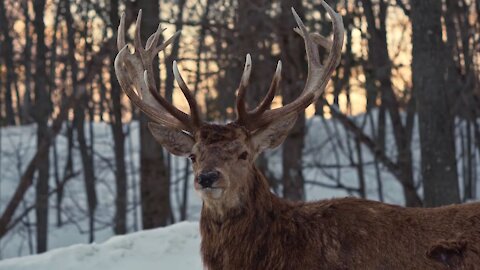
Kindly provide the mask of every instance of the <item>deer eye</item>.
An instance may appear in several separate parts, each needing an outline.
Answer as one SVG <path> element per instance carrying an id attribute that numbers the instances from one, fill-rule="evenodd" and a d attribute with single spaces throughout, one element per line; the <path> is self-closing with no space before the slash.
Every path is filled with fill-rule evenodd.
<path id="1" fill-rule="evenodd" d="M 238 159 L 242 160 L 246 160 L 248 156 L 248 152 L 246 151 L 243 152 L 243 153 L 239 155 Z"/>
<path id="2" fill-rule="evenodd" d="M 196 162 L 196 156 L 193 154 L 192 153 L 189 157 L 189 158 L 193 164 L 194 163 Z"/>

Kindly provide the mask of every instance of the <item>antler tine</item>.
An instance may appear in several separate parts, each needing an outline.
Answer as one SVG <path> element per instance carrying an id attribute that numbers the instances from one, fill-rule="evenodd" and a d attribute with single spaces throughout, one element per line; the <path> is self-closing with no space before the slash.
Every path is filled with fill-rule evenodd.
<path id="1" fill-rule="evenodd" d="M 195 99 L 180 73 L 178 69 L 177 62 L 173 60 L 173 70 L 174 76 L 189 105 L 192 120 L 192 124 L 196 127 L 198 127 L 201 125 L 201 121 L 199 115 L 199 111 L 197 103 Z"/>
<path id="2" fill-rule="evenodd" d="M 267 110 L 269 109 L 274 98 L 280 83 L 281 79 L 281 75 L 282 65 L 281 61 L 278 61 L 274 77 L 273 78 L 269 89 L 267 93 L 267 94 L 262 101 L 254 110 L 250 111 L 250 113 L 252 117 L 256 117 L 262 114 Z"/>
<path id="3" fill-rule="evenodd" d="M 141 40 L 141 25 L 142 13 L 142 9 L 140 9 L 137 16 L 135 27 L 134 46 L 136 51 L 141 52 L 145 51 L 144 50 Z"/>
<path id="4" fill-rule="evenodd" d="M 310 37 L 316 44 L 321 46 L 327 50 L 329 53 L 332 47 L 332 41 L 321 35 L 317 33 L 310 33 Z M 294 30 L 296 33 L 303 37 L 303 32 L 297 27 L 295 27 Z"/>
<path id="5" fill-rule="evenodd" d="M 151 50 L 152 47 L 156 47 L 160 38 L 160 34 L 166 30 L 166 28 L 162 29 L 160 24 L 159 24 L 156 32 L 149 37 L 146 44 L 146 50 Z"/>
<path id="6" fill-rule="evenodd" d="M 136 105 L 152 120 L 165 126 L 194 133 L 201 124 L 198 107 L 195 100 L 183 81 L 179 81 L 181 88 L 189 103 L 192 117 L 178 109 L 159 94 L 153 76 L 153 61 L 160 51 L 168 47 L 181 32 L 177 32 L 163 44 L 158 45 L 161 33 L 165 30 L 158 26 L 156 32 L 149 37 L 146 43 L 146 48 L 142 46 L 140 29 L 142 14 L 141 9 L 138 14 L 135 26 L 134 42 L 135 52 L 131 54 L 125 41 L 125 15 L 122 15 L 118 30 L 117 45 L 119 52 L 116 57 L 115 62 L 115 72 L 122 88 L 127 95 L 132 101 Z M 177 65 L 174 62 L 174 74 Z"/>
<path id="7" fill-rule="evenodd" d="M 242 81 L 239 88 L 237 98 L 237 118 L 236 123 L 244 126 L 248 129 L 252 127 L 252 123 L 255 123 L 255 118 L 261 115 L 270 108 L 276 92 L 280 83 L 282 71 L 282 62 L 278 61 L 276 70 L 269 88 L 267 93 L 263 99 L 260 103 L 255 109 L 248 111 L 245 108 L 245 95 L 246 89 L 248 82 L 248 77 L 250 77 L 250 70 L 246 70 L 249 62 L 248 60 L 245 64 L 244 76 L 242 76 Z"/>
<path id="8" fill-rule="evenodd" d="M 247 118 L 248 118 L 246 108 L 245 98 L 246 92 L 249 82 L 251 73 L 252 63 L 250 54 L 247 54 L 244 69 L 238 89 L 237 97 L 236 99 L 237 119 L 237 123 L 245 125 L 248 121 Z"/>
<path id="9" fill-rule="evenodd" d="M 172 43 L 181 33 L 181 31 L 178 31 L 162 44 L 154 49 L 152 53 L 155 55 L 156 55 L 161 51 L 162 51 Z"/>
<path id="10" fill-rule="evenodd" d="M 332 20 L 334 36 L 334 38 L 329 51 L 329 56 L 327 59 L 327 63 L 325 66 L 326 69 L 330 68 L 331 69 L 335 69 L 340 62 L 341 54 L 343 45 L 344 37 L 344 29 L 342 17 L 337 13 L 324 1 L 322 1 L 322 5 L 326 8 L 328 13 Z"/>
<path id="11" fill-rule="evenodd" d="M 125 45 L 120 51 L 117 55 L 114 63 L 115 71 L 116 75 L 121 87 L 132 102 L 137 106 L 149 117 L 155 121 L 163 125 L 168 126 L 179 129 L 185 130 L 189 130 L 187 126 L 169 114 L 164 114 L 155 107 L 146 102 L 135 92 L 134 87 L 136 84 L 134 80 L 137 79 L 136 75 L 133 79 L 129 76 L 128 67 L 131 67 L 131 62 L 125 59 L 131 55 L 128 49 L 128 45 Z"/>
<path id="12" fill-rule="evenodd" d="M 295 20 L 302 34 L 302 36 L 305 42 L 305 49 L 307 58 L 309 75 L 310 75 L 313 70 L 313 69 L 321 67 L 320 59 L 318 50 L 315 47 L 312 41 L 311 42 L 311 37 L 304 24 L 293 7 L 291 9 Z M 308 75 L 306 84 L 308 85 L 308 80 L 312 77 Z M 305 88 L 304 91 L 306 90 Z"/>
<path id="13" fill-rule="evenodd" d="M 344 31 L 342 17 L 338 14 L 323 0 L 322 4 L 331 18 L 333 25 L 333 40 L 329 49 L 329 54 L 323 66 L 321 62 L 317 46 L 317 40 L 321 39 L 324 40 L 318 43 L 323 46 L 329 46 L 328 42 L 319 37 L 319 34 L 312 34 L 308 32 L 305 26 L 300 18 L 292 7 L 292 13 L 297 23 L 298 27 L 295 31 L 301 35 L 305 42 L 305 47 L 308 64 L 308 74 L 304 89 L 298 98 L 294 101 L 280 108 L 265 111 L 262 115 L 252 118 L 247 128 L 251 130 L 254 130 L 266 125 L 276 119 L 289 115 L 294 112 L 298 113 L 302 111 L 317 100 L 325 90 L 326 86 L 339 62 L 343 45 Z"/>
<path id="14" fill-rule="evenodd" d="M 144 79 L 145 83 L 149 88 L 149 90 L 152 95 L 157 101 L 160 105 L 161 105 L 173 116 L 179 120 L 184 124 L 187 126 L 191 124 L 190 119 L 188 115 L 182 111 L 178 109 L 169 102 L 158 93 L 153 83 L 150 82 L 147 70 L 145 70 L 144 73 Z"/>
<path id="15" fill-rule="evenodd" d="M 251 72 L 251 58 L 249 54 L 247 54 L 245 66 L 240 85 L 239 85 L 236 102 L 237 114 L 237 118 L 236 122 L 241 125 L 248 126 L 253 122 L 255 118 L 264 113 L 270 106 L 274 98 L 278 88 L 281 78 L 282 62 L 278 61 L 276 70 L 269 89 L 266 95 L 260 103 L 255 109 L 251 110 L 246 109 L 245 97 L 246 91 L 248 85 Z"/>
<path id="16" fill-rule="evenodd" d="M 118 28 L 117 35 L 117 47 L 118 51 L 122 50 L 126 45 L 125 36 L 125 13 L 122 13 L 120 21 Z"/>
<path id="17" fill-rule="evenodd" d="M 327 53 L 330 53 L 331 50 L 333 45 L 332 46 L 332 41 L 321 35 L 317 33 L 311 33 L 310 36 L 311 40 L 318 45 L 324 47 L 322 48 L 326 49 Z M 302 35 L 298 28 L 293 29 L 299 34 Z M 339 57 L 335 66 L 338 66 L 340 62 L 340 57 Z"/>

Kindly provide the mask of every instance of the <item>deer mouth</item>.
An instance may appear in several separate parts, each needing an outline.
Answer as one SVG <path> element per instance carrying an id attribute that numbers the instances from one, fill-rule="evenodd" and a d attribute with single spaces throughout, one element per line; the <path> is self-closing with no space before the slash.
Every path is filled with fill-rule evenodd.
<path id="1" fill-rule="evenodd" d="M 198 181 L 195 181 L 194 186 L 195 190 L 199 191 L 210 192 L 214 191 L 223 190 L 223 188 L 218 186 L 213 185 L 211 186 L 203 186 L 198 183 Z"/>
<path id="2" fill-rule="evenodd" d="M 223 187 L 216 186 L 214 185 L 206 187 L 201 186 L 197 181 L 195 181 L 194 186 L 195 190 L 199 195 L 202 199 L 220 199 L 224 191 Z"/>
<path id="3" fill-rule="evenodd" d="M 214 187 L 207 187 L 203 188 L 200 188 L 200 191 L 207 192 L 214 192 L 223 190 L 222 188 Z"/>

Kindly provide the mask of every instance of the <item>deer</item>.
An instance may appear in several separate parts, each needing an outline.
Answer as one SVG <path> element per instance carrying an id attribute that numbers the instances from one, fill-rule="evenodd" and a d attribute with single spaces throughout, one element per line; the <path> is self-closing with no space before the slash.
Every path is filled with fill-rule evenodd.
<path id="1" fill-rule="evenodd" d="M 140 36 L 141 10 L 138 15 L 133 39 L 134 53 L 125 41 L 125 15 L 120 18 L 117 41 L 118 52 L 114 64 L 115 72 L 121 87 L 130 100 L 151 119 L 148 126 L 155 139 L 167 150 L 174 155 L 190 158 L 193 168 L 195 190 L 202 200 L 200 225 L 201 242 L 200 251 L 205 269 L 303 269 L 480 269 L 480 203 L 453 205 L 435 208 L 409 208 L 352 197 L 331 199 L 312 202 L 291 201 L 278 197 L 271 191 L 267 180 L 255 165 L 256 157 L 265 150 L 280 146 L 301 113 L 321 96 L 340 61 L 344 36 L 343 18 L 326 3 L 321 1 L 333 23 L 333 40 L 309 31 L 293 8 L 292 12 L 297 24 L 295 30 L 304 41 L 308 66 L 308 73 L 304 88 L 295 101 L 278 108 L 271 109 L 271 104 L 280 85 L 282 65 L 279 61 L 267 94 L 254 109 L 247 108 L 245 98 L 252 67 L 251 56 L 247 55 L 236 98 L 236 120 L 225 124 L 209 123 L 201 120 L 198 104 L 179 71 L 177 63 L 173 61 L 173 74 L 188 103 L 190 113 L 185 113 L 160 95 L 153 77 L 153 59 L 181 33 L 176 33 L 169 39 L 159 45 L 160 36 L 164 29 L 160 27 L 148 39 L 144 48 Z M 319 47 L 323 47 L 328 55 L 322 62 L 319 56 Z"/>

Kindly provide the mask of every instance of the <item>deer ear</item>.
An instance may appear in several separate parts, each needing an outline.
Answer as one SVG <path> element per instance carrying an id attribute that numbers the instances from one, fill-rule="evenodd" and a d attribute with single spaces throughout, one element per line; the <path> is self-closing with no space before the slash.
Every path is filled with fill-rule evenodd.
<path id="1" fill-rule="evenodd" d="M 256 131 L 252 136 L 252 141 L 257 153 L 259 153 L 269 148 L 274 148 L 280 145 L 284 141 L 290 130 L 294 125 L 296 121 L 298 114 L 295 112 L 283 117 L 279 118 L 265 127 Z"/>
<path id="2" fill-rule="evenodd" d="M 149 122 L 148 125 L 149 129 L 156 140 L 171 153 L 178 156 L 186 156 L 190 154 L 192 150 L 194 143 L 194 139 L 189 135 L 182 131 L 166 127 L 160 124 L 152 122 Z"/>

